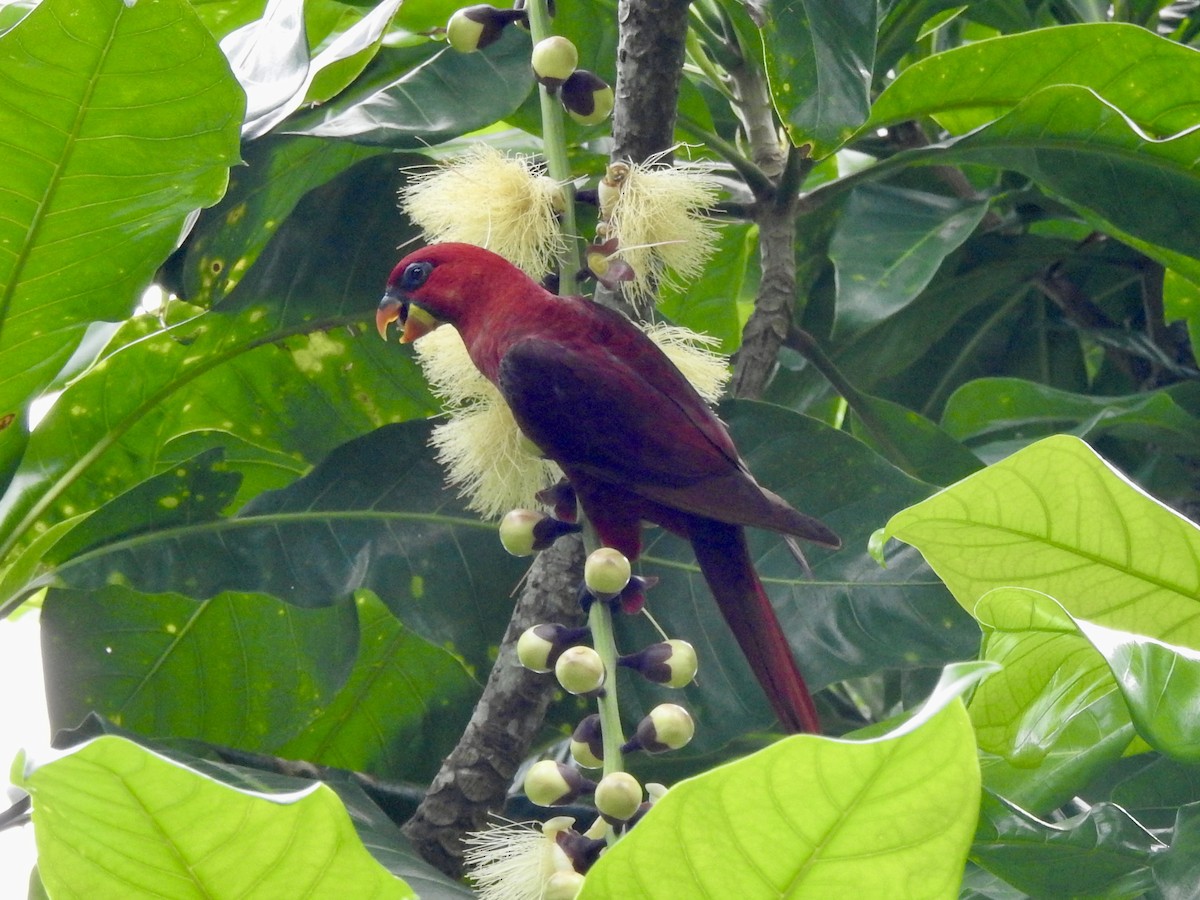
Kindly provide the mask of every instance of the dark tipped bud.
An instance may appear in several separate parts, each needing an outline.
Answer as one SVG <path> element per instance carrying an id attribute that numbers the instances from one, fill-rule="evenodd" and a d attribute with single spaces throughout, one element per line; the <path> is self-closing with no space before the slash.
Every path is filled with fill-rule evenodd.
<path id="1" fill-rule="evenodd" d="M 589 636 L 591 632 L 586 628 L 571 628 L 562 625 L 545 623 L 529 628 L 519 638 L 517 644 L 517 655 L 520 662 L 525 668 L 541 673 L 546 673 L 552 670 L 564 651 L 579 641 Z"/>
<path id="2" fill-rule="evenodd" d="M 576 47 L 569 39 L 559 36 L 552 36 L 539 41 L 533 48 L 531 58 L 532 68 L 539 82 L 550 90 L 556 89 L 574 72 L 578 63 L 578 52 Z"/>
<path id="3" fill-rule="evenodd" d="M 588 589 L 597 599 L 608 600 L 618 596 L 630 581 L 631 567 L 628 559 L 619 551 L 613 548 L 602 547 L 590 553 L 585 562 L 584 580 Z"/>
<path id="4" fill-rule="evenodd" d="M 559 92 L 561 100 L 571 118 L 582 125 L 594 125 L 603 121 L 611 114 L 614 103 L 614 94 L 612 88 L 600 78 L 588 70 L 578 69 L 562 84 Z"/>
<path id="5" fill-rule="evenodd" d="M 685 640 L 673 639 L 651 645 L 639 652 L 620 657 L 618 663 L 639 673 L 652 682 L 666 685 L 673 688 L 680 688 L 690 683 L 695 677 L 698 667 L 697 655 L 692 645 Z"/>
<path id="6" fill-rule="evenodd" d="M 590 694 L 602 688 L 606 675 L 603 661 L 600 656 L 593 648 L 585 646 L 573 646 L 564 650 L 555 664 L 554 669 L 556 677 L 562 687 L 571 694 Z"/>
<path id="7" fill-rule="evenodd" d="M 573 732 L 570 743 L 570 751 L 573 759 L 581 766 L 587 768 L 600 768 L 603 764 L 603 745 L 601 723 L 599 714 L 591 714 L 583 719 Z"/>
<path id="8" fill-rule="evenodd" d="M 526 509 L 514 509 L 505 514 L 499 525 L 499 536 L 504 549 L 510 554 L 517 557 L 525 557 L 533 553 L 535 548 L 535 530 L 537 525 L 547 517 L 541 513 Z"/>
<path id="9" fill-rule="evenodd" d="M 466 53 L 481 49 L 495 42 L 500 36 L 505 26 L 511 22 L 524 20 L 528 15 L 522 10 L 503 10 L 484 4 L 459 9 L 451 17 L 446 27 L 446 39 L 454 49 Z"/>
<path id="10" fill-rule="evenodd" d="M 640 783 L 628 772 L 618 771 L 605 776 L 595 787 L 594 800 L 597 810 L 610 822 L 625 822 L 637 812 L 643 798 L 643 792 Z"/>
<path id="11" fill-rule="evenodd" d="M 533 764 L 526 773 L 524 784 L 524 790 L 529 800 L 538 806 L 553 806 L 572 802 L 582 794 L 587 793 L 594 789 L 594 784 L 584 777 L 573 767 L 550 760 L 543 760 Z"/>
<path id="12" fill-rule="evenodd" d="M 622 747 L 622 752 L 631 752 L 640 748 L 651 753 L 659 753 L 682 748 L 690 742 L 695 732 L 694 721 L 686 709 L 676 704 L 659 704 L 645 717 L 639 722 L 634 737 Z"/>

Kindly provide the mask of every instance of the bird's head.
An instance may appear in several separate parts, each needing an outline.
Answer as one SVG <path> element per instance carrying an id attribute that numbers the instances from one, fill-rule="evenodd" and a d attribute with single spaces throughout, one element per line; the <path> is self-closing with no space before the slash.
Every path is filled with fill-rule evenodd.
<path id="1" fill-rule="evenodd" d="M 431 245 L 412 253 L 398 263 L 389 277 L 386 290 L 377 310 L 376 323 L 381 336 L 386 339 L 389 325 L 398 323 L 401 343 L 409 343 L 444 323 L 462 328 L 473 313 L 480 314 L 502 286 L 525 280 L 524 274 L 505 259 L 490 251 L 468 244 L 444 243 Z"/>

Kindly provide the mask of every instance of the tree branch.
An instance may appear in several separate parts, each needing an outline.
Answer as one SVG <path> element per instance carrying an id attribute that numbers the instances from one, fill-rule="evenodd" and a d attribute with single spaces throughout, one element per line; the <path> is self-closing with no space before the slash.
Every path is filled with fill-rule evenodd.
<path id="1" fill-rule="evenodd" d="M 463 835 L 484 828 L 489 810 L 501 809 L 515 773 L 527 755 L 556 688 L 553 679 L 525 670 L 516 659 L 516 641 L 527 628 L 549 621 L 575 625 L 583 623 L 583 614 L 576 600 L 583 555 L 579 535 L 568 535 L 536 557 L 511 619 L 486 686 L 459 743 L 444 762 L 416 813 L 402 828 L 422 857 L 445 873 L 458 878 L 463 872 Z"/>
<path id="2" fill-rule="evenodd" d="M 689 0 L 620 0 L 618 7 L 619 30 L 615 100 L 612 131 L 615 143 L 611 159 L 639 162 L 673 146 L 679 86 L 685 54 Z"/>

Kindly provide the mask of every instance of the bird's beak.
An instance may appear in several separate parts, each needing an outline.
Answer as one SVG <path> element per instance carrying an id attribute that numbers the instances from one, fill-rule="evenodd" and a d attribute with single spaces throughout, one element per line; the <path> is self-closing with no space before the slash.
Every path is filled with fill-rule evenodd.
<path id="1" fill-rule="evenodd" d="M 389 324 L 397 321 L 401 329 L 400 343 L 408 343 L 431 331 L 441 323 L 427 311 L 404 298 L 388 292 L 381 300 L 376 315 L 376 325 L 381 337 L 387 341 Z"/>

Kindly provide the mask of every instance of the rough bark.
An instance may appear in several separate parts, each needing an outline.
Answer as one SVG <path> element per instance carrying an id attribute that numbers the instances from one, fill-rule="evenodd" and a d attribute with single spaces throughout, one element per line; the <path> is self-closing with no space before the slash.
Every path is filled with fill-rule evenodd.
<path id="1" fill-rule="evenodd" d="M 679 86 L 685 54 L 689 0 L 621 0 L 618 6 L 619 28 L 617 71 L 613 120 L 614 160 L 626 159 L 637 162 L 673 146 Z"/>
<path id="2" fill-rule="evenodd" d="M 762 396 L 776 368 L 778 351 L 790 333 L 796 290 L 796 270 L 795 253 L 796 221 L 792 203 L 763 204 L 755 218 L 759 228 L 759 249 L 762 274 L 753 312 L 743 329 L 742 343 L 735 360 L 734 373 L 730 388 L 734 397 L 757 398 Z"/>
<path id="3" fill-rule="evenodd" d="M 552 678 L 526 671 L 516 659 L 516 641 L 528 627 L 549 621 L 580 625 L 584 617 L 576 598 L 582 563 L 582 543 L 578 535 L 569 535 L 538 555 L 531 568 L 481 698 L 457 746 L 446 759 L 414 816 L 402 830 L 425 859 L 447 874 L 457 877 L 463 873 L 463 835 L 484 827 L 489 813 L 502 807 L 516 771 L 529 752 L 533 738 L 539 730 L 556 687 Z"/>

